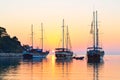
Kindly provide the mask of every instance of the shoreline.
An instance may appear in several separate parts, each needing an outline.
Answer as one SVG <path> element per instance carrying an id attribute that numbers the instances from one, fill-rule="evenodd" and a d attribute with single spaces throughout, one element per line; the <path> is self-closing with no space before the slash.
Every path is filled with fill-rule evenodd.
<path id="1" fill-rule="evenodd" d="M 22 53 L 0 53 L 0 57 L 22 57 Z"/>

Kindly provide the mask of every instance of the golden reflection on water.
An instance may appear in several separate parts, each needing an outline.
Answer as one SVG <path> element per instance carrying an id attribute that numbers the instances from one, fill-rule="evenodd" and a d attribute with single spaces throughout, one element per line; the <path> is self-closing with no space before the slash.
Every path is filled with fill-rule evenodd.
<path id="1" fill-rule="evenodd" d="M 82 60 L 74 60 L 76 59 L 70 60 L 57 60 L 54 55 L 50 55 L 45 59 L 39 59 L 39 58 L 31 60 L 13 59 L 7 59 L 9 58 L 1 59 L 0 57 L 0 80 L 114 80 L 120 80 L 120 75 L 119 77 L 120 71 L 120 64 L 118 64 L 120 61 L 120 56 L 106 56 L 104 59 L 104 61 L 97 63 L 88 63 L 86 59 Z M 110 60 L 113 59 L 112 61 Z"/>
<path id="2" fill-rule="evenodd" d="M 103 64 L 104 66 L 104 61 L 103 60 L 99 62 L 94 62 L 94 63 L 92 62 L 88 62 L 87 65 L 88 70 L 90 77 L 91 75 L 93 79 L 90 80 L 99 80 L 99 77 L 103 77 L 101 76 L 99 71 L 103 70 L 102 69 Z"/>

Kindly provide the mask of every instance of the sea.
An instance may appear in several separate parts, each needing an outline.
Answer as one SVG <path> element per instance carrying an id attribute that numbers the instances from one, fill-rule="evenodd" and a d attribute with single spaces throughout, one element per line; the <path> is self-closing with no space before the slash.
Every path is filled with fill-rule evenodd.
<path id="1" fill-rule="evenodd" d="M 78 55 L 81 56 L 85 56 L 85 58 L 82 60 L 78 60 L 74 59 L 70 60 L 57 60 L 53 53 L 47 56 L 47 58 L 35 58 L 31 60 L 24 59 L 17 57 L 0 57 L 0 80 L 120 80 L 120 55 L 105 55 L 103 60 L 102 60 L 99 62 L 94 62 L 96 63 L 90 62 L 87 61 L 87 60 L 85 55 Z"/>

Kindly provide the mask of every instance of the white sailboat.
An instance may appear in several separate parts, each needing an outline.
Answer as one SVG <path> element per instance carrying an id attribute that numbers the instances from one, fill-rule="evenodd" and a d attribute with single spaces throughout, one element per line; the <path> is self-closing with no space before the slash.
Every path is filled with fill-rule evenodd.
<path id="1" fill-rule="evenodd" d="M 55 51 L 55 55 L 57 59 L 71 59 L 73 57 L 73 53 L 68 47 L 68 42 L 70 41 L 69 37 L 68 26 L 67 27 L 67 32 L 66 36 L 67 34 L 66 41 L 66 48 L 64 45 L 64 38 L 65 40 L 64 35 L 65 31 L 64 33 L 64 26 L 65 28 L 64 23 L 64 18 L 63 20 L 62 33 L 62 47 L 60 48 L 56 48 Z"/>
<path id="2" fill-rule="evenodd" d="M 93 15 L 93 20 L 91 26 L 91 33 L 93 36 L 93 46 L 92 47 L 88 47 L 87 50 L 87 55 L 88 61 L 94 61 L 92 62 L 101 61 L 99 60 L 103 59 L 104 54 L 105 54 L 103 50 L 102 51 L 102 47 L 99 46 L 99 31 L 98 26 L 97 15 L 97 11 L 95 12 L 94 10 Z"/>

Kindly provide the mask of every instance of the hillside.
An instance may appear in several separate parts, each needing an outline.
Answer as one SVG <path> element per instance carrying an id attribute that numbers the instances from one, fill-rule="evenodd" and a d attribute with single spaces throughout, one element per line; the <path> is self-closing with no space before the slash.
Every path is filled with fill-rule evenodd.
<path id="1" fill-rule="evenodd" d="M 23 49 L 20 42 L 16 36 L 15 36 L 11 38 L 9 34 L 7 32 L 5 28 L 1 27 L 0 28 L 0 53 L 19 53 L 23 51 Z"/>

